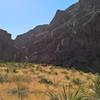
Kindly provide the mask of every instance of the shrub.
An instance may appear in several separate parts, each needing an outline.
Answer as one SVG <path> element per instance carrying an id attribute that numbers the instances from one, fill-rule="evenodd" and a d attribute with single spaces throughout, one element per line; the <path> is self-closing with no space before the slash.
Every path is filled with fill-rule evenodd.
<path id="1" fill-rule="evenodd" d="M 58 75 L 58 73 L 53 71 L 49 71 L 51 72 L 48 72 L 48 74 L 54 75 Z"/>
<path id="2" fill-rule="evenodd" d="M 65 76 L 65 79 L 69 80 L 71 78 L 69 76 Z"/>
<path id="3" fill-rule="evenodd" d="M 9 82 L 8 77 L 7 75 L 0 75 L 0 83 L 4 83 Z"/>
<path id="4" fill-rule="evenodd" d="M 65 71 L 60 72 L 63 74 L 69 74 L 67 73 L 69 72 Z"/>
<path id="5" fill-rule="evenodd" d="M 76 78 L 78 79 L 73 79 L 73 83 L 76 85 L 80 85 L 82 83 L 80 79 Z"/>
<path id="6" fill-rule="evenodd" d="M 53 82 L 47 79 L 44 78 L 40 80 L 39 83 L 49 84 L 52 85 L 53 83 Z"/>

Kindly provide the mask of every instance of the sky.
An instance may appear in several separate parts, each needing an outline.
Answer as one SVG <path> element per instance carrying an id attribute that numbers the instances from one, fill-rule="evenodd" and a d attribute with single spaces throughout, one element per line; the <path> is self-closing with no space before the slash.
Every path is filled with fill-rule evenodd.
<path id="1" fill-rule="evenodd" d="M 71 5 L 78 1 L 79 0 L 0 0 L 0 29 L 3 29 L 7 31 L 12 34 L 12 38 L 14 39 L 17 35 L 22 34 L 30 30 L 31 28 L 32 30 L 35 26 L 45 24 L 49 24 L 52 19 L 54 16 L 57 10 L 58 9 L 63 10 L 67 8 Z"/>

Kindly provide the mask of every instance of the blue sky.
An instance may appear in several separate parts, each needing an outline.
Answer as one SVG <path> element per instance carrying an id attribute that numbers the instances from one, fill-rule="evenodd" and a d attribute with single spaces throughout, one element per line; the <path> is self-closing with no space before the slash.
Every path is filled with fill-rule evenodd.
<path id="1" fill-rule="evenodd" d="M 59 9 L 63 10 L 70 6 L 72 4 L 78 1 L 79 0 L 0 0 L 0 28 L 8 31 L 8 32 L 12 34 L 12 38 L 15 38 L 16 36 L 16 35 L 24 33 L 38 25 L 44 24 L 48 24 L 51 21 L 55 14 L 57 9 Z"/>

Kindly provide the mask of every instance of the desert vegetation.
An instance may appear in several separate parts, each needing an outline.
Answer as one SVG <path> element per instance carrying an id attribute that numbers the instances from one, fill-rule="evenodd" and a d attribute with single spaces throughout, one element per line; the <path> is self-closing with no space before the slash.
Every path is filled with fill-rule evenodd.
<path id="1" fill-rule="evenodd" d="M 97 74 L 90 73 L 86 73 L 78 70 L 66 68 L 63 68 L 59 66 L 56 67 L 51 65 L 41 64 L 22 63 L 0 63 L 0 100 L 100 100 L 100 76 L 97 72 Z"/>

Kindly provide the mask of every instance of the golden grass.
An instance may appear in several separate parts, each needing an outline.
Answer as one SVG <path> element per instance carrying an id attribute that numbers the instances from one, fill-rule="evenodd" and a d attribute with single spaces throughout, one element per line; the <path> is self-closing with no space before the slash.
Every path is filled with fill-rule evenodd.
<path id="1" fill-rule="evenodd" d="M 61 89 L 63 85 L 67 87 L 70 83 L 71 89 L 72 91 L 78 88 L 80 84 L 84 85 L 84 87 L 89 87 L 91 92 L 91 88 L 93 87 L 93 78 L 94 80 L 96 75 L 91 73 L 85 73 L 81 71 L 78 71 L 74 69 L 69 69 L 58 67 L 53 66 L 49 65 L 36 64 L 24 63 L 1 63 L 0 66 L 0 99 L 3 100 L 49 100 L 49 98 L 46 94 L 48 90 L 50 90 L 56 93 L 58 93 Z M 77 79 L 80 82 L 82 83 L 78 83 L 77 84 Z M 18 94 L 19 92 L 21 95 L 20 97 Z M 52 84 L 49 83 L 53 82 L 52 83 Z"/>

